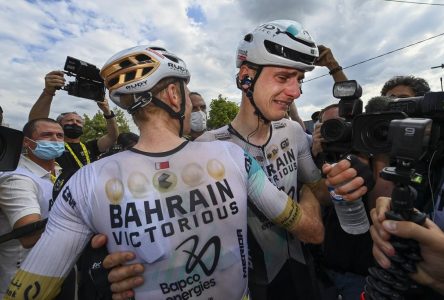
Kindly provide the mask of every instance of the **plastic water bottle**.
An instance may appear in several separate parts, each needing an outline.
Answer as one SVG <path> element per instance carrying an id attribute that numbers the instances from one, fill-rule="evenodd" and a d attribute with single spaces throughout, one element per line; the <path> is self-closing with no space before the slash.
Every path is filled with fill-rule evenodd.
<path id="1" fill-rule="evenodd" d="M 342 196 L 336 194 L 333 187 L 328 187 L 329 191 L 341 226 L 344 231 L 350 234 L 359 235 L 357 234 L 362 234 L 368 231 L 370 226 L 368 218 L 365 209 L 364 204 L 361 198 L 353 201 L 347 201 L 342 198 Z"/>

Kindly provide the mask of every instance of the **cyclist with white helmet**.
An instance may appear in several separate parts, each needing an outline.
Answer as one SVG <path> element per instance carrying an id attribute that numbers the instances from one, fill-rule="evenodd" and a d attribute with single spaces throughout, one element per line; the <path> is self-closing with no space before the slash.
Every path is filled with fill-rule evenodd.
<path id="1" fill-rule="evenodd" d="M 203 134 L 197 141 L 225 140 L 237 144 L 257 160 L 272 183 L 285 192 L 302 207 L 307 207 L 306 211 L 312 220 L 320 221 L 320 209 L 318 201 L 310 193 L 298 194 L 298 181 L 307 184 L 320 201 L 329 199 L 326 187 L 311 157 L 309 145 L 304 132 L 298 123 L 283 119 L 290 104 L 301 95 L 300 84 L 305 72 L 313 69 L 318 55 L 318 48 L 309 34 L 298 22 L 287 20 L 278 20 L 263 24 L 245 36 L 238 47 L 236 64 L 238 68 L 237 85 L 242 91 L 242 99 L 239 113 L 230 125 Z M 253 205 L 249 205 L 248 213 L 249 243 L 252 267 L 249 271 L 249 286 L 253 299 L 315 299 L 313 277 L 307 264 L 303 246 L 299 240 L 311 243 L 320 243 L 315 235 L 306 240 L 302 234 L 293 236 L 275 226 Z M 329 184 L 338 185 L 348 181 L 337 191 L 350 200 L 356 199 L 366 192 L 362 178 L 356 177 L 356 172 L 349 169 L 350 163 L 341 160 L 335 167 L 325 166 L 324 171 L 329 177 Z M 118 267 L 111 271 L 114 291 L 121 293 L 115 295 L 117 300 L 132 294 L 127 289 L 134 287 L 138 279 L 136 268 Z M 107 257 L 104 265 L 112 266 L 126 259 L 122 256 Z M 340 69 L 332 66 L 332 75 Z M 322 47 L 328 52 L 328 48 Z"/>
<path id="2" fill-rule="evenodd" d="M 137 290 L 137 299 L 248 299 L 247 199 L 268 219 L 304 239 L 322 241 L 323 225 L 306 212 L 307 207 L 298 204 L 272 184 L 254 159 L 234 143 L 219 141 L 209 143 L 189 142 L 180 136 L 190 131 L 190 115 L 192 107 L 187 86 L 190 75 L 184 62 L 178 57 L 162 48 L 139 46 L 118 53 L 109 59 L 101 71 L 112 101 L 129 112 L 140 130 L 139 142 L 133 148 L 89 164 L 75 173 L 62 189 L 52 208 L 46 230 L 9 285 L 6 299 L 51 299 L 56 295 L 65 276 L 94 232 L 105 233 L 108 237 L 108 250 L 113 251 L 134 250 L 138 262 L 145 265 L 145 284 Z M 307 187 L 300 192 L 306 197 L 314 197 Z"/>

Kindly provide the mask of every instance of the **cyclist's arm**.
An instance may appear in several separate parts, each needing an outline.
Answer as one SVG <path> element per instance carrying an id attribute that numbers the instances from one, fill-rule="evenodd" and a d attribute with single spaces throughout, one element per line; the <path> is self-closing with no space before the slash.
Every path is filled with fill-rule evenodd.
<path id="1" fill-rule="evenodd" d="M 91 236 L 91 230 L 86 226 L 82 220 L 80 210 L 81 206 L 87 205 L 80 196 L 75 194 L 71 184 L 67 184 L 60 194 L 51 210 L 47 226 L 45 231 L 37 243 L 33 248 L 13 278 L 6 292 L 5 299 L 9 300 L 26 299 L 53 299 L 59 292 L 64 279 L 73 266 L 79 255 Z"/>
<path id="2" fill-rule="evenodd" d="M 268 179 L 256 160 L 251 157 L 248 153 L 245 153 L 245 168 L 248 174 L 248 194 L 249 198 L 264 215 L 276 224 L 281 226 L 295 235 L 302 241 L 312 243 L 322 243 L 324 235 L 324 228 L 320 216 L 319 206 L 313 193 L 306 187 L 302 188 L 301 194 L 304 199 L 303 204 L 300 205 L 294 201 L 284 192 L 276 188 Z"/>

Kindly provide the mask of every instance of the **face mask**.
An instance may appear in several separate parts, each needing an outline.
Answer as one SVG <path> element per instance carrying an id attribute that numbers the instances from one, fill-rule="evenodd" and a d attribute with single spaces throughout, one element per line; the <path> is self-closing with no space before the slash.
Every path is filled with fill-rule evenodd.
<path id="1" fill-rule="evenodd" d="M 205 130 L 206 130 L 207 116 L 204 112 L 200 111 L 196 111 L 198 112 L 192 112 L 191 115 L 191 130 L 195 132 L 201 132 Z"/>
<path id="2" fill-rule="evenodd" d="M 80 137 L 83 133 L 83 127 L 79 126 L 75 124 L 67 124 L 63 126 L 64 133 L 66 137 L 75 139 L 76 138 Z"/>
<path id="3" fill-rule="evenodd" d="M 39 140 L 35 141 L 31 139 L 30 140 L 35 142 L 37 146 L 34 150 L 31 149 L 32 153 L 37 157 L 44 160 L 49 160 L 54 159 L 62 155 L 65 149 L 65 147 L 64 142 L 49 141 L 43 140 Z"/>

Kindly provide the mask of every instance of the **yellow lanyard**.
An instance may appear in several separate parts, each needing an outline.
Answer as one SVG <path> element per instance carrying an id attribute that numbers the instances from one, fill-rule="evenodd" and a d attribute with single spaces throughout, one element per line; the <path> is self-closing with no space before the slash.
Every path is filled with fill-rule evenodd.
<path id="1" fill-rule="evenodd" d="M 73 157 L 80 168 L 84 166 L 83 165 L 82 163 L 73 151 L 69 144 L 65 142 L 65 146 L 69 151 L 70 153 Z M 86 148 L 86 147 L 81 141 L 80 143 L 81 147 L 86 159 L 87 164 L 89 164 L 90 163 L 90 159 L 88 151 Z"/>
<path id="2" fill-rule="evenodd" d="M 54 183 L 55 183 L 57 177 L 52 174 L 51 172 L 50 174 L 50 178 L 53 184 Z"/>

